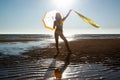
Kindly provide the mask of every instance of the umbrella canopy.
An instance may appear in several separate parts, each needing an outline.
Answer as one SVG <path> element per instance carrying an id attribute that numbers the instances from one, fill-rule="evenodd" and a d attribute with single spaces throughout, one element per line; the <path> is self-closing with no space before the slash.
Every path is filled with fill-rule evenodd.
<path id="1" fill-rule="evenodd" d="M 60 13 L 62 18 L 63 18 L 63 14 L 61 12 L 54 10 L 55 11 L 51 11 L 47 12 L 42 20 L 43 23 L 45 28 L 52 30 L 55 30 L 53 27 L 55 19 L 56 13 L 60 12 L 58 13 Z"/>

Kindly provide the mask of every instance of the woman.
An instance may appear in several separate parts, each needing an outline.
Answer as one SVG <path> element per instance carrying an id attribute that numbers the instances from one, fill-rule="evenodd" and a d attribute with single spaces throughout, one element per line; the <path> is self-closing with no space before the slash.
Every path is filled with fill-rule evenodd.
<path id="1" fill-rule="evenodd" d="M 65 21 L 65 20 L 69 15 L 71 11 L 72 10 L 70 10 L 67 15 L 63 18 L 62 18 L 60 13 L 56 13 L 56 18 L 55 16 L 56 21 L 55 19 L 53 28 L 56 28 L 55 32 L 54 36 L 55 34 L 55 39 L 56 43 L 57 55 L 59 53 L 59 49 L 58 44 L 59 40 L 58 42 L 59 38 L 59 36 L 64 40 L 66 47 L 69 53 L 70 52 L 71 52 L 69 47 L 67 39 L 64 37 L 63 32 L 63 21 Z"/>

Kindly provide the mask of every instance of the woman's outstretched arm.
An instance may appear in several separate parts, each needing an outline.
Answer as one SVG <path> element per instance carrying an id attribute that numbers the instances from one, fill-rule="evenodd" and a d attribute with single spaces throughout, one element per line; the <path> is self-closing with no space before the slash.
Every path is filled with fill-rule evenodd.
<path id="1" fill-rule="evenodd" d="M 72 10 L 70 9 L 68 13 L 62 20 L 64 21 L 69 15 Z"/>

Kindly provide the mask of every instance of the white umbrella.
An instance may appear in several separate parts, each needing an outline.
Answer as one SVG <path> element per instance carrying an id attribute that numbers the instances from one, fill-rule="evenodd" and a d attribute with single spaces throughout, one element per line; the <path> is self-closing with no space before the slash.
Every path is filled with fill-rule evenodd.
<path id="1" fill-rule="evenodd" d="M 53 27 L 55 19 L 56 13 L 58 13 L 59 12 L 61 15 L 63 19 L 63 14 L 62 13 L 58 11 L 54 10 L 55 11 L 51 11 L 47 12 L 42 20 L 43 23 L 45 28 L 52 30 L 55 30 Z"/>

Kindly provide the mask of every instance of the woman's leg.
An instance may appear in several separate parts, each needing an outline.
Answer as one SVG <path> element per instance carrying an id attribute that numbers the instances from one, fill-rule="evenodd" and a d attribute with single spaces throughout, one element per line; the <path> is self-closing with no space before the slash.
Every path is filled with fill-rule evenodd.
<path id="1" fill-rule="evenodd" d="M 72 52 L 71 51 L 69 47 L 67 39 L 64 37 L 63 33 L 61 33 L 60 36 L 64 41 L 67 48 L 68 52 Z"/>
<path id="2" fill-rule="evenodd" d="M 59 35 L 55 32 L 55 39 L 56 45 L 57 53 L 59 53 L 59 49 L 58 44 Z"/>

